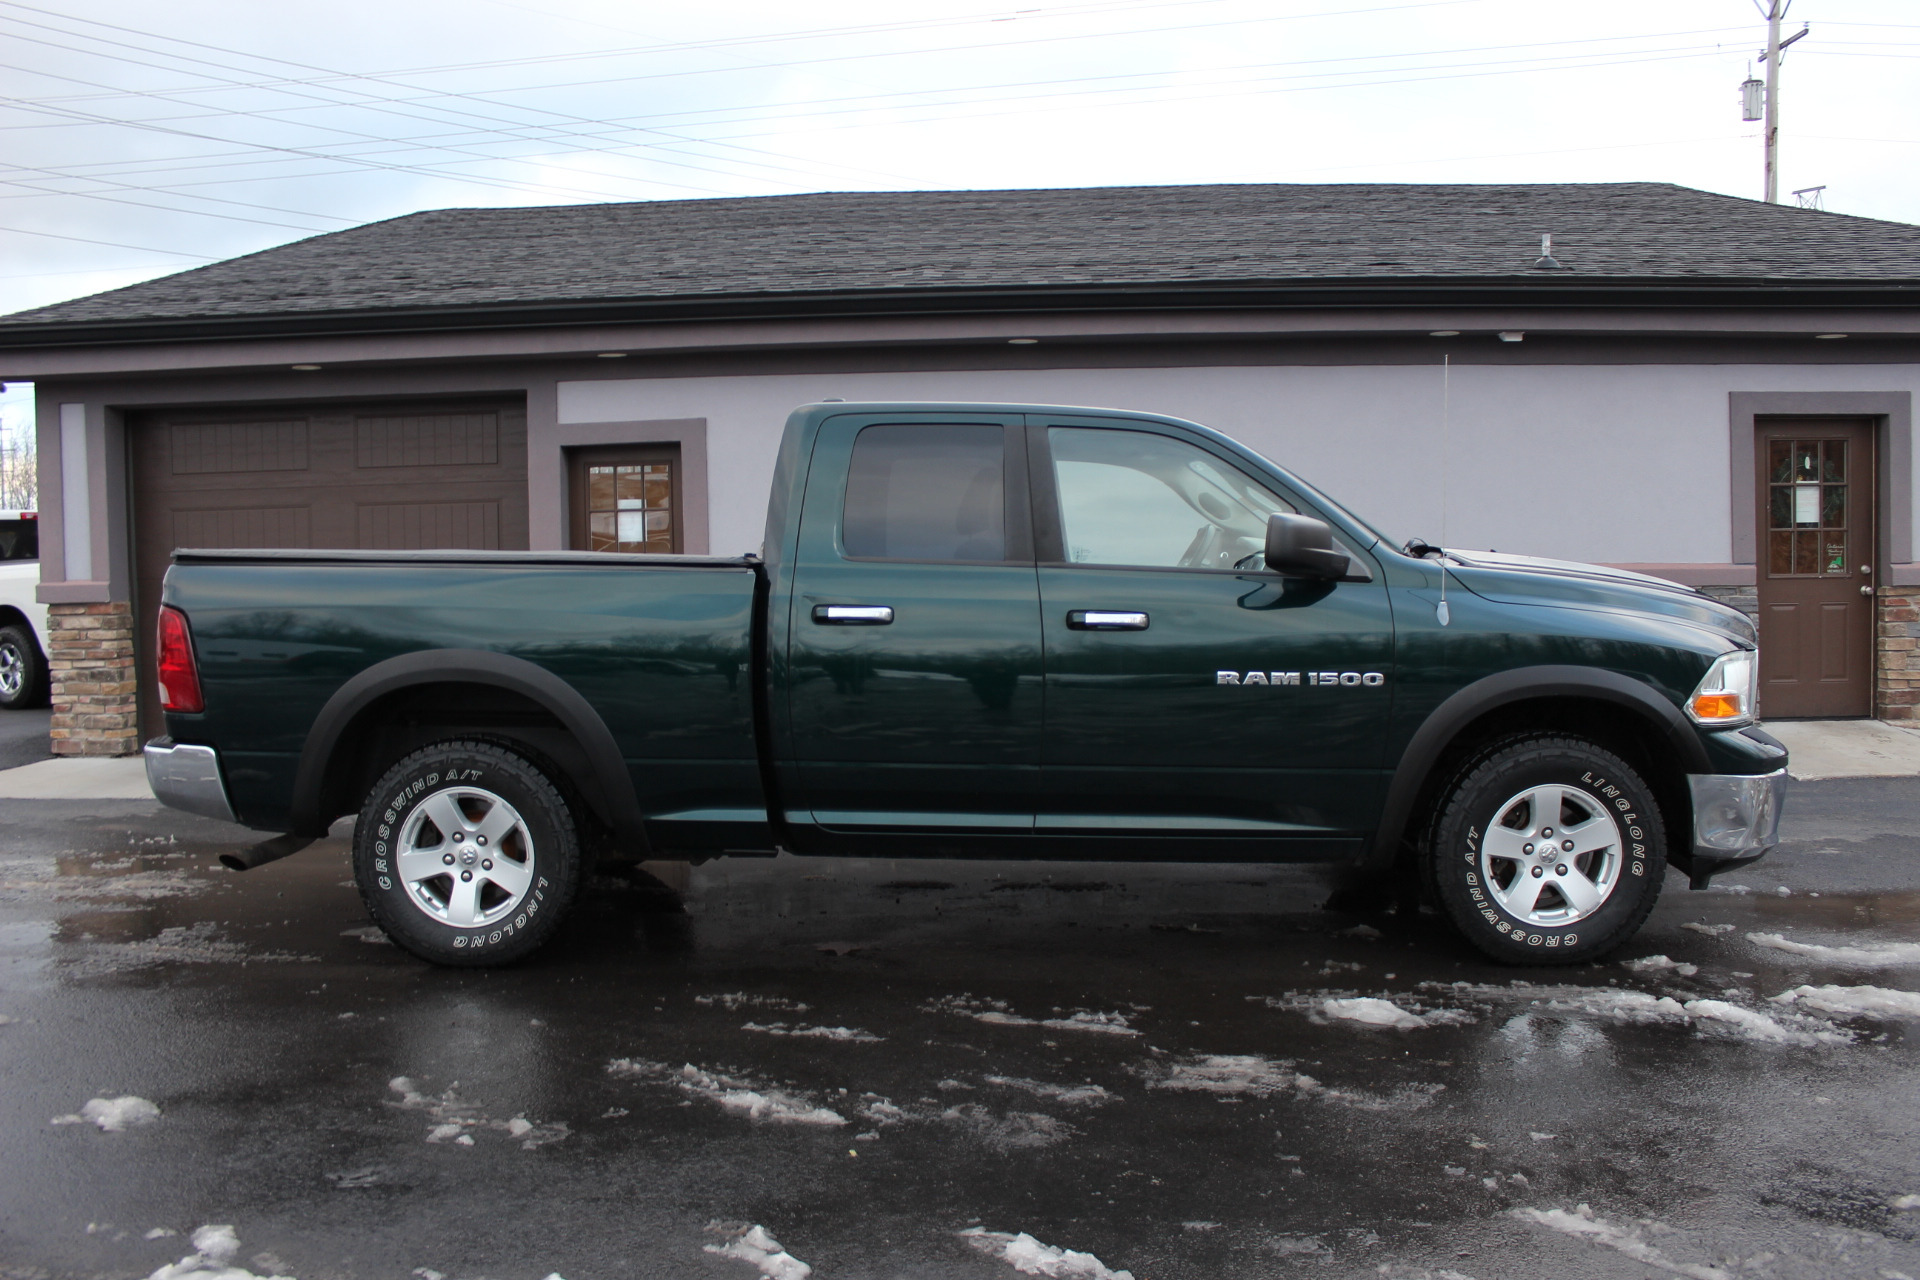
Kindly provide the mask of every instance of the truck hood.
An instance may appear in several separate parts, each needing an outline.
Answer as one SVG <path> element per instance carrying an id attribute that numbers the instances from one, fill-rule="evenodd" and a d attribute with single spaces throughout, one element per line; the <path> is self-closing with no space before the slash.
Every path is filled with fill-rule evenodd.
<path id="1" fill-rule="evenodd" d="M 1444 553 L 1453 564 L 1449 571 L 1461 584 L 1486 599 L 1506 603 L 1639 612 L 1676 618 L 1718 632 L 1749 648 L 1758 643 L 1754 623 L 1745 614 L 1694 589 L 1647 574 L 1589 564 L 1493 552 L 1447 548 Z"/>

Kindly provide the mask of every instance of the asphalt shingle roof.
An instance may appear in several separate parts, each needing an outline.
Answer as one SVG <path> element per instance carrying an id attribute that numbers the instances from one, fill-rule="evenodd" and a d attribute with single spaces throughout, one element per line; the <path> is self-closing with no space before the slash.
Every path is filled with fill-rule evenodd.
<path id="1" fill-rule="evenodd" d="M 1570 284 L 1605 280 L 1883 283 L 1920 281 L 1920 227 L 1765 204 L 1663 183 L 1528 185 L 1249 185 L 836 194 L 424 212 L 317 237 L 144 283 L 0 318 L 0 334 L 44 325 L 311 316 L 408 310 L 890 292 L 1326 282 L 1457 281 L 1553 277 Z M 1534 270 L 1543 231 L 1568 272 Z"/>

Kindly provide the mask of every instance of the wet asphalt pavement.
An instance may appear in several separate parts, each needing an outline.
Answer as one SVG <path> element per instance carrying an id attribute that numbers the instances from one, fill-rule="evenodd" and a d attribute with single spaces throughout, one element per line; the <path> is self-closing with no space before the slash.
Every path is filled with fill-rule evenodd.
<path id="1" fill-rule="evenodd" d="M 1673 878 L 1648 928 L 1612 962 L 1556 971 L 1483 963 L 1428 916 L 1352 917 L 1321 911 L 1329 880 L 1312 868 L 727 860 L 696 869 L 684 896 L 645 880 L 600 882 L 556 946 L 510 971 L 435 971 L 367 933 L 341 840 L 242 875 L 213 863 L 242 833 L 138 802 L 0 802 L 0 1278 L 142 1277 L 191 1253 L 195 1228 L 230 1223 L 240 1243 L 231 1264 L 260 1275 L 438 1280 L 802 1275 L 755 1244 L 774 1237 L 818 1279 L 1018 1277 L 1019 1233 L 1141 1279 L 1264 1277 L 1920 1277 L 1920 1018 L 1816 1008 L 1920 986 L 1920 779 L 1799 783 L 1783 850 L 1721 891 L 1691 894 Z M 159 1118 L 115 1132 L 64 1117 L 123 1095 L 152 1101 Z M 1109 1275 L 1068 1257 L 1028 1274 Z M 1773 1002 L 1802 985 L 1854 992 Z"/>
<path id="2" fill-rule="evenodd" d="M 49 734 L 51 710 L 47 708 L 0 710 L 0 769 L 15 767 L 51 757 Z"/>

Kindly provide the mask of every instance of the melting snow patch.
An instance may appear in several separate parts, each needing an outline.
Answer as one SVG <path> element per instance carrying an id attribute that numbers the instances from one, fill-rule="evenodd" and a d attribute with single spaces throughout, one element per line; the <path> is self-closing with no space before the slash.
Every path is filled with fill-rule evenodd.
<path id="1" fill-rule="evenodd" d="M 1750 933 L 1745 934 L 1748 941 L 1760 946 L 1838 965 L 1862 968 L 1880 968 L 1920 964 L 1920 943 L 1892 943 L 1866 947 L 1847 946 L 1833 947 L 1792 941 L 1777 933 Z"/>
<path id="2" fill-rule="evenodd" d="M 972 1227 L 957 1233 L 975 1250 L 1005 1262 L 1021 1273 L 1056 1280 L 1134 1280 L 1131 1271 L 1109 1269 L 1095 1255 L 1047 1245 L 1024 1232 L 1016 1234 L 988 1231 L 981 1227 Z"/>
<path id="3" fill-rule="evenodd" d="M 761 1024 L 754 1022 L 743 1023 L 743 1030 L 781 1036 L 819 1038 L 845 1042 L 872 1043 L 881 1042 L 884 1038 L 860 1029 L 841 1026 L 789 1026 L 784 1023 Z"/>
<path id="4" fill-rule="evenodd" d="M 104 1132 L 122 1132 L 128 1128 L 154 1123 L 161 1115 L 157 1105 L 148 1100 L 135 1096 L 123 1096 L 115 1099 L 93 1098 L 82 1107 L 80 1113 L 55 1117 L 50 1123 L 56 1125 L 92 1123 Z"/>
<path id="5" fill-rule="evenodd" d="M 1101 1104 L 1113 1100 L 1115 1095 L 1098 1085 L 1088 1084 L 1073 1086 L 1002 1076 L 990 1075 L 983 1078 L 987 1083 L 1019 1089 L 1045 1099 L 1070 1105 L 1086 1105 Z"/>
<path id="6" fill-rule="evenodd" d="M 1058 1030 L 1071 1030 L 1133 1036 L 1142 1034 L 1130 1026 L 1127 1015 L 1115 1012 L 1074 1011 L 1058 1018 L 1037 1019 L 1013 1013 L 1005 1002 L 979 999 L 963 994 L 938 999 L 922 1006 L 923 1011 L 953 1014 L 971 1018 L 990 1025 L 1019 1026 L 1035 1026 Z"/>
<path id="7" fill-rule="evenodd" d="M 390 940 L 383 931 L 376 927 L 368 926 L 342 931 L 340 936 L 355 939 L 364 943 L 378 945 L 392 945 Z"/>
<path id="8" fill-rule="evenodd" d="M 1200 1232 L 1215 1230 L 1221 1228 L 1224 1224 L 1214 1221 L 1197 1220 L 1193 1221 L 1185 1221 L 1180 1224 L 1183 1230 L 1189 1231 Z"/>
<path id="9" fill-rule="evenodd" d="M 1366 924 L 1359 924 L 1349 928 L 1336 931 L 1338 935 L 1366 939 L 1377 939 L 1383 936 L 1382 932 L 1378 929 Z"/>
<path id="10" fill-rule="evenodd" d="M 618 1059 L 608 1064 L 608 1073 L 618 1078 L 654 1079 L 672 1083 L 688 1094 L 714 1102 L 726 1111 L 758 1121 L 835 1126 L 848 1124 L 846 1118 L 833 1110 L 815 1105 L 805 1095 L 763 1086 L 743 1077 L 712 1073 L 688 1063 L 676 1071 L 665 1064 L 635 1059 Z"/>
<path id="11" fill-rule="evenodd" d="M 1670 970 L 1683 977 L 1696 975 L 1699 969 L 1693 964 L 1674 961 L 1664 954 L 1660 954 L 1626 962 L 1624 967 L 1636 973 L 1645 973 L 1666 970 Z"/>
<path id="12" fill-rule="evenodd" d="M 1621 1227 L 1595 1215 L 1584 1202 L 1575 1210 L 1518 1208 L 1512 1211 L 1514 1217 L 1551 1228 L 1562 1233 L 1610 1248 L 1644 1264 L 1697 1280 L 1733 1280 L 1730 1272 L 1717 1267 L 1675 1261 L 1645 1241 L 1637 1229 Z"/>
<path id="13" fill-rule="evenodd" d="M 164 1265 L 152 1273 L 148 1280 L 292 1280 L 284 1276 L 259 1277 L 232 1262 L 239 1248 L 239 1241 L 232 1225 L 206 1225 L 197 1229 L 191 1237 L 195 1252 L 175 1263 Z M 264 1260 L 278 1264 L 278 1260 L 263 1253 L 255 1258 L 256 1266 Z"/>
<path id="14" fill-rule="evenodd" d="M 1066 1140 L 1079 1132 L 1074 1126 L 1044 1114 L 1012 1111 L 999 1116 L 980 1104 L 962 1104 L 942 1112 L 941 1119 L 961 1127 L 969 1136 L 987 1146 L 1001 1152 L 1050 1146 Z"/>
<path id="15" fill-rule="evenodd" d="M 1890 1207 L 1895 1210 L 1907 1210 L 1920 1209 L 1920 1194 L 1907 1194 L 1896 1197 L 1890 1201 Z"/>
<path id="16" fill-rule="evenodd" d="M 714 1222 L 707 1227 L 708 1232 L 726 1237 L 724 1243 L 703 1245 L 705 1252 L 750 1263 L 770 1280 L 805 1280 L 813 1273 L 810 1266 L 794 1257 L 761 1225 L 746 1226 Z"/>
<path id="17" fill-rule="evenodd" d="M 1819 986 L 1803 985 L 1772 997 L 1772 1002 L 1785 1005 L 1795 1004 L 1834 1013 L 1854 1015 L 1907 1017 L 1920 1017 L 1920 993 L 1889 989 L 1876 986 Z"/>
<path id="18" fill-rule="evenodd" d="M 1266 1249 L 1281 1256 L 1322 1257 L 1330 1260 L 1333 1256 L 1332 1251 L 1324 1245 L 1320 1237 L 1294 1233 L 1288 1233 L 1268 1238 L 1263 1244 Z"/>
<path id="19" fill-rule="evenodd" d="M 1290 1092 L 1329 1103 L 1367 1111 L 1413 1110 L 1428 1106 L 1444 1084 L 1408 1084 L 1399 1086 L 1389 1095 L 1326 1087 L 1311 1076 L 1293 1070 L 1291 1062 L 1270 1060 L 1254 1055 L 1205 1055 L 1172 1065 L 1164 1077 L 1151 1081 L 1151 1087 L 1211 1093 L 1224 1098 L 1243 1096 L 1263 1098 Z"/>
<path id="20" fill-rule="evenodd" d="M 1471 1016 L 1458 1011 L 1438 1010 L 1425 1014 L 1411 1012 L 1388 1000 L 1370 997 L 1356 997 L 1341 999 L 1327 999 L 1320 1004 L 1320 1013 L 1331 1019 L 1402 1030 L 1473 1021 Z"/>
<path id="21" fill-rule="evenodd" d="M 1732 931 L 1736 926 L 1730 923 L 1710 924 L 1699 922 L 1684 922 L 1679 926 L 1684 929 L 1712 937 L 1723 935 Z"/>
<path id="22" fill-rule="evenodd" d="M 751 994 L 743 992 L 694 997 L 694 1003 L 702 1005 L 720 1005 L 731 1013 L 745 1007 L 767 1008 L 793 1013 L 803 1013 L 809 1011 L 810 1005 L 783 997 Z"/>
<path id="23" fill-rule="evenodd" d="M 426 1141 L 437 1144 L 450 1141 L 463 1146 L 474 1146 L 474 1131 L 503 1131 L 525 1149 L 530 1150 L 569 1137 L 571 1128 L 564 1122 L 536 1123 L 519 1116 L 505 1121 L 488 1118 L 480 1108 L 459 1098 L 453 1086 L 437 1096 L 424 1095 L 410 1077 L 400 1076 L 389 1081 L 389 1090 L 401 1096 L 392 1104 L 406 1110 L 422 1111 L 434 1122 L 427 1132 Z"/>

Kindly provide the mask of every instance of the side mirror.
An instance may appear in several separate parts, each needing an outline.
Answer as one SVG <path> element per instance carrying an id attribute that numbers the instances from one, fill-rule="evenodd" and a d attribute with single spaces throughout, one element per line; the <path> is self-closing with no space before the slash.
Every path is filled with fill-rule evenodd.
<path id="1" fill-rule="evenodd" d="M 1333 550 L 1332 531 L 1327 523 L 1316 518 L 1294 514 L 1275 513 L 1269 517 L 1265 543 L 1265 566 L 1268 571 L 1288 577 L 1321 580 L 1337 580 L 1349 574 L 1349 556 Z"/>

